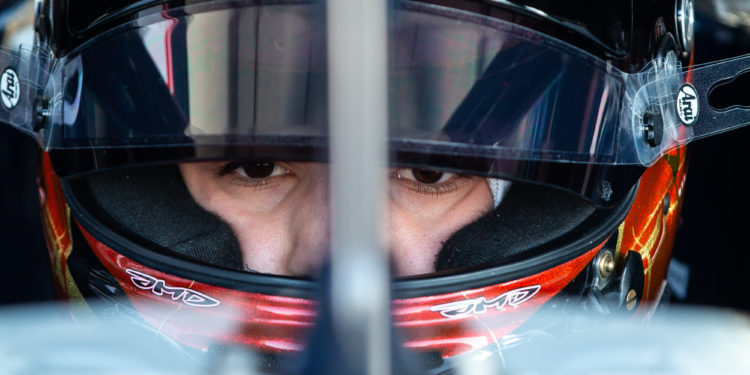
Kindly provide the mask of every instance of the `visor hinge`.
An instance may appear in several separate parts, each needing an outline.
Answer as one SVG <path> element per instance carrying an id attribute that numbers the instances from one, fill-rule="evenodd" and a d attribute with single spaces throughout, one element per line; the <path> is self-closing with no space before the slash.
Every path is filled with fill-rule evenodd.
<path id="1" fill-rule="evenodd" d="M 659 111 L 647 110 L 642 117 L 642 131 L 645 142 L 652 148 L 659 146 L 662 142 L 664 134 L 664 124 L 662 115 Z"/>
<path id="2" fill-rule="evenodd" d="M 50 117 L 49 101 L 45 99 L 38 98 L 35 102 L 34 109 L 34 125 L 33 130 L 36 132 L 40 131 L 43 128 L 47 121 L 48 117 Z"/>

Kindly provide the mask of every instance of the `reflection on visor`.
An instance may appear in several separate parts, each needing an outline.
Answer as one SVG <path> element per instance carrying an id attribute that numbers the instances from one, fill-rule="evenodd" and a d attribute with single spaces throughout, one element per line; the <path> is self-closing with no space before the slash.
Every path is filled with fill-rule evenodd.
<path id="1" fill-rule="evenodd" d="M 86 147 L 116 147 L 126 145 L 210 144 L 279 142 L 280 136 L 308 144 L 327 137 L 327 84 L 324 15 L 316 5 L 275 5 L 220 9 L 195 14 L 154 16 L 139 23 L 147 26 L 130 27 L 115 36 L 102 38 L 69 57 L 65 67 L 62 136 L 51 148 Z M 390 62 L 390 134 L 395 150 L 445 153 L 484 157 L 556 154 L 555 158 L 580 155 L 603 162 L 615 162 L 615 128 L 607 125 L 617 121 L 624 76 L 607 74 L 605 63 L 561 51 L 542 37 L 505 23 L 482 24 L 459 13 L 443 13 L 415 5 L 406 5 L 395 13 Z"/>
<path id="2" fill-rule="evenodd" d="M 505 21 L 424 4 L 400 2 L 392 15 L 389 55 L 389 95 L 390 147 L 394 154 L 456 159 L 479 165 L 473 172 L 528 180 L 527 162 L 609 165 L 648 165 L 678 145 L 749 123 L 750 111 L 736 105 L 717 111 L 708 102 L 708 92 L 717 83 L 725 83 L 750 65 L 746 56 L 682 72 L 673 54 L 655 61 L 642 73 L 626 74 L 595 57 L 558 40 Z M 69 55 L 48 65 L 37 56 L 2 53 L 2 63 L 17 72 L 3 75 L 3 120 L 31 132 L 35 120 L 45 148 L 52 150 L 86 150 L 149 149 L 181 146 L 194 150 L 178 155 L 195 158 L 215 158 L 266 148 L 308 148 L 325 147 L 328 137 L 328 78 L 325 30 L 325 10 L 321 4 L 253 4 L 232 8 L 220 2 L 152 13 L 88 42 Z M 98 157 L 94 166 L 81 165 L 73 174 L 142 158 L 130 154 L 120 157 Z M 571 189 L 596 201 L 588 180 Z M 162 152 L 152 152 L 146 157 L 150 162 L 176 160 Z M 36 100 L 32 93 L 41 88 L 47 91 Z M 51 66 L 49 81 L 41 67 Z M 264 158 L 279 159 L 259 150 Z M 21 95 L 13 94 L 17 83 Z M 569 188 L 569 183 L 551 182 Z"/>

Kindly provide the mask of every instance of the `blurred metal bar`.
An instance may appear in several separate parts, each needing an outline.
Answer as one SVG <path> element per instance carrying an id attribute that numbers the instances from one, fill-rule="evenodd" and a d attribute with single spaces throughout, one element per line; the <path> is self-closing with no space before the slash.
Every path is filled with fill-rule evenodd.
<path id="1" fill-rule="evenodd" d="M 327 0 L 329 77 L 329 101 L 331 149 L 332 271 L 332 299 L 336 336 L 346 354 L 346 359 L 357 373 L 386 374 L 390 372 L 390 310 L 388 253 L 385 239 L 387 183 L 387 1 L 383 0 Z"/>

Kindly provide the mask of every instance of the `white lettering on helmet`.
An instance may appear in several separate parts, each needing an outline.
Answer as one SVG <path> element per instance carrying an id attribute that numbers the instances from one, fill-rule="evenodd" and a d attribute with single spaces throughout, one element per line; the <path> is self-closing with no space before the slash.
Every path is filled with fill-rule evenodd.
<path id="1" fill-rule="evenodd" d="M 187 305 L 197 307 L 213 307 L 219 305 L 220 301 L 204 294 L 187 288 L 167 286 L 164 280 L 159 279 L 144 273 L 129 268 L 124 271 L 129 274 L 134 285 L 140 289 L 149 290 L 154 294 L 159 296 L 166 295 L 170 296 L 172 300 L 178 300 Z"/>
<path id="2" fill-rule="evenodd" d="M 434 306 L 430 308 L 431 311 L 438 312 L 445 317 L 453 319 L 461 318 L 473 315 L 478 315 L 487 311 L 487 309 L 494 308 L 497 310 L 502 310 L 507 306 L 516 307 L 532 298 L 541 288 L 538 284 L 533 286 L 523 287 L 506 292 L 488 300 L 484 296 L 476 298 L 448 303 Z"/>
<path id="3" fill-rule="evenodd" d="M 6 68 L 3 72 L 2 76 L 0 78 L 0 98 L 4 107 L 9 110 L 13 109 L 18 103 L 20 96 L 20 84 L 18 76 L 14 70 L 10 68 Z"/>
<path id="4" fill-rule="evenodd" d="M 684 125 L 691 125 L 695 123 L 698 117 L 699 111 L 699 107 L 696 89 L 689 83 L 686 83 L 681 86 L 677 96 L 676 105 L 678 114 Z"/>

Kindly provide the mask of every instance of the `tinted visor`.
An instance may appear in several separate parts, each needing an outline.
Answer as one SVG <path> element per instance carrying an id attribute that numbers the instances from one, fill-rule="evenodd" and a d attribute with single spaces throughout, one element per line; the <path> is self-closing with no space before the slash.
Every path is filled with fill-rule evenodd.
<path id="1" fill-rule="evenodd" d="M 223 3 L 200 4 L 177 9 L 144 11 L 142 17 L 88 42 L 66 58 L 62 67 L 62 103 L 59 117 L 47 136 L 57 170 L 63 176 L 134 163 L 172 162 L 191 159 L 252 158 L 266 160 L 319 160 L 328 141 L 328 71 L 324 4 L 269 2 L 236 7 Z M 625 75 L 611 73 L 604 62 L 559 41 L 508 22 L 425 4 L 402 2 L 393 11 L 389 51 L 389 145 L 394 163 L 545 183 L 575 191 L 598 204 L 609 205 L 621 198 L 638 178 L 640 167 L 628 167 L 612 172 L 617 156 L 619 118 Z"/>

